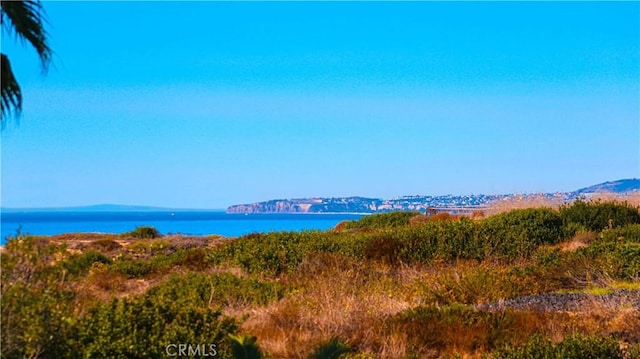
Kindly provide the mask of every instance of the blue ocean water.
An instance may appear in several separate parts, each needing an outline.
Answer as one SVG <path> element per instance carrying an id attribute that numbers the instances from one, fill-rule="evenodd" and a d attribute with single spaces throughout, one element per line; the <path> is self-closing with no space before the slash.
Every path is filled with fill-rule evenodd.
<path id="1" fill-rule="evenodd" d="M 341 221 L 359 219 L 363 215 L 351 214 L 229 214 L 224 212 L 208 211 L 144 212 L 69 212 L 59 211 L 41 212 L 30 211 L 0 213 L 1 223 L 1 244 L 6 243 L 6 237 L 18 233 L 40 235 L 51 235 L 76 232 L 120 233 L 130 231 L 139 226 L 153 226 L 164 234 L 183 234 L 202 235 L 215 234 L 230 237 L 256 232 L 316 230 L 324 230 L 332 228 Z"/>

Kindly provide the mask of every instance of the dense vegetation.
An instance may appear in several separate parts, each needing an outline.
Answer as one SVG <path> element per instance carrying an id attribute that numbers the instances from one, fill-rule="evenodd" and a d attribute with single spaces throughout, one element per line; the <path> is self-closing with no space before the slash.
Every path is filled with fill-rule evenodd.
<path id="1" fill-rule="evenodd" d="M 119 236 L 71 235 L 50 238 L 25 235 L 10 239 L 2 252 L 2 356 L 8 358 L 36 357 L 47 358 L 153 358 L 166 357 L 174 344 L 187 343 L 201 356 L 215 349 L 216 357 L 335 358 L 491 357 L 498 358 L 528 358 L 639 357 L 640 345 L 640 212 L 626 203 L 578 201 L 555 210 L 547 208 L 518 209 L 481 219 L 450 216 L 427 218 L 411 211 L 368 216 L 327 231 L 257 233 L 237 238 L 163 236 L 152 227 L 142 227 Z M 587 298 L 578 309 L 564 310 L 530 307 L 526 299 L 550 294 L 549 298 Z M 521 305 L 499 307 L 511 299 Z"/>

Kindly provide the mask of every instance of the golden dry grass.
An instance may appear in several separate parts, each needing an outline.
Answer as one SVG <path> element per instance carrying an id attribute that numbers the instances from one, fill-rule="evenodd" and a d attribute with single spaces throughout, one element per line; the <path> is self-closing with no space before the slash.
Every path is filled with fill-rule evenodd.
<path id="1" fill-rule="evenodd" d="M 578 248 L 587 247 L 590 243 L 596 239 L 596 234 L 590 231 L 579 231 L 568 241 L 562 242 L 557 245 L 561 251 L 574 251 L 578 249 Z"/>
<path id="2" fill-rule="evenodd" d="M 616 335 L 628 342 L 638 342 L 640 319 L 637 308 L 616 306 L 612 303 L 593 300 L 578 312 L 541 312 L 519 311 L 495 315 L 496 322 L 471 319 L 462 321 L 454 315 L 429 324 L 422 322 L 397 322 L 397 314 L 424 305 L 439 305 L 461 303 L 481 303 L 519 294 L 543 293 L 553 289 L 543 282 L 538 283 L 535 278 L 509 278 L 509 266 L 489 263 L 475 263 L 471 261 L 425 266 L 393 266 L 385 264 L 363 262 L 333 254 L 320 254 L 304 261 L 298 271 L 281 280 L 296 290 L 280 301 L 261 308 L 247 308 L 248 319 L 242 324 L 242 330 L 258 337 L 260 347 L 275 358 L 305 358 L 313 348 L 333 337 L 338 337 L 350 344 L 356 353 L 377 358 L 402 358 L 412 353 L 422 358 L 436 358 L 446 356 L 468 358 L 480 358 L 505 339 L 515 344 L 524 344 L 533 333 L 540 333 L 556 342 L 575 333 L 605 336 Z"/>
<path id="3" fill-rule="evenodd" d="M 529 195 L 520 194 L 518 195 L 514 195 L 510 197 L 494 201 L 488 204 L 485 213 L 488 216 L 510 211 L 516 209 L 536 208 L 545 207 L 557 209 L 565 203 L 564 199 L 560 196 L 550 198 L 544 194 L 527 194 Z"/>
<path id="4" fill-rule="evenodd" d="M 640 191 L 633 191 L 625 193 L 622 194 L 605 192 L 597 193 L 591 196 L 591 200 L 597 200 L 605 202 L 609 202 L 613 201 L 620 202 L 626 202 L 632 206 L 636 207 L 640 207 Z"/>
<path id="5" fill-rule="evenodd" d="M 493 215 L 512 210 L 517 209 L 535 208 L 546 207 L 556 209 L 565 204 L 565 200 L 559 195 L 550 198 L 544 194 L 518 194 L 510 197 L 494 201 L 488 204 L 484 214 L 489 215 Z M 626 202 L 632 206 L 640 208 L 640 191 L 634 191 L 620 194 L 606 192 L 596 193 L 589 196 L 588 201 L 617 202 Z"/>
<path id="6" fill-rule="evenodd" d="M 406 350 L 402 347 L 406 341 L 401 333 L 394 333 L 389 336 L 382 336 L 380 328 L 384 326 L 384 319 L 418 304 L 420 299 L 413 297 L 407 284 L 408 280 L 396 280 L 404 274 L 393 270 L 388 266 L 367 264 L 348 258 L 333 254 L 318 254 L 304 262 L 296 273 L 284 280 L 297 290 L 283 299 L 266 307 L 253 310 L 250 317 L 243 325 L 244 330 L 260 338 L 260 346 L 277 358 L 297 358 L 306 357 L 311 349 L 333 337 L 339 337 L 355 346 L 361 352 L 375 352 L 379 358 L 396 358 Z"/>

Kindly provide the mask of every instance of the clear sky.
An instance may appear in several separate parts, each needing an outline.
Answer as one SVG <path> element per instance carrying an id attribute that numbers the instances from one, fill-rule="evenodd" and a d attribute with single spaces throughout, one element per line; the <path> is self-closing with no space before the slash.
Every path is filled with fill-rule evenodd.
<path id="1" fill-rule="evenodd" d="M 249 2 L 44 2 L 55 63 L 43 77 L 35 52 L 2 32 L 2 52 L 8 54 L 24 95 L 24 111 L 18 124 L 11 122 L 2 132 L 2 207 L 46 207 L 110 203 L 195 208 L 223 208 L 230 205 L 278 198 L 360 196 L 384 198 L 417 194 L 527 193 L 571 190 L 609 180 L 640 177 L 640 3 L 572 2 L 341 3 Z"/>

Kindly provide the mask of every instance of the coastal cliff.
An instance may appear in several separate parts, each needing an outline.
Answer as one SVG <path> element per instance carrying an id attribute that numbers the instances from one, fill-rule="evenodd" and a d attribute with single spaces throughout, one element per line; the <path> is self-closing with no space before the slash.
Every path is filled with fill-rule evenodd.
<path id="1" fill-rule="evenodd" d="M 227 210 L 228 213 L 346 213 L 372 213 L 376 212 L 383 201 L 379 199 L 356 197 L 347 197 L 345 198 L 318 198 L 296 199 L 282 199 L 230 206 Z"/>

